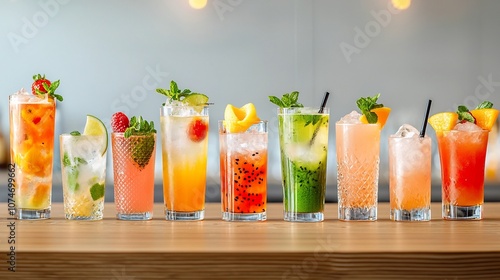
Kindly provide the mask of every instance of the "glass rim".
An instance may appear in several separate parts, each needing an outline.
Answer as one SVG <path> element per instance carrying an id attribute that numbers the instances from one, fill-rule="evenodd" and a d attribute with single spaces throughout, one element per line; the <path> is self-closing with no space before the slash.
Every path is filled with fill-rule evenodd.
<path id="1" fill-rule="evenodd" d="M 269 123 L 269 121 L 267 120 L 260 120 L 251 124 L 254 125 L 264 123 Z M 216 121 L 220 124 L 227 123 L 225 122 L 233 123 L 237 121 L 231 121 L 221 120 Z"/>
<path id="2" fill-rule="evenodd" d="M 335 125 L 350 126 L 357 126 L 361 125 L 368 126 L 377 126 L 380 124 L 376 123 L 370 124 L 369 122 L 368 124 L 362 123 L 340 123 L 340 119 L 339 121 L 335 122 Z"/>
<path id="3" fill-rule="evenodd" d="M 158 133 L 147 133 L 149 134 L 135 135 L 130 135 L 129 139 L 131 137 L 141 137 L 153 135 L 155 135 Z M 110 134 L 114 136 L 124 136 L 125 133 L 123 132 L 111 132 Z"/>
<path id="4" fill-rule="evenodd" d="M 442 137 L 446 137 L 445 136 L 444 134 L 453 133 L 455 134 L 460 133 L 488 133 L 491 131 L 484 129 L 471 131 L 463 130 L 458 130 L 455 129 L 444 132 Z"/>
<path id="5" fill-rule="evenodd" d="M 413 139 L 416 137 L 406 137 L 396 136 L 395 134 L 391 134 L 390 136 L 389 134 L 389 139 Z M 417 139 L 431 139 L 431 137 L 427 134 L 426 133 L 424 137 L 420 137 L 420 135 L 418 135 Z"/>
<path id="6" fill-rule="evenodd" d="M 82 134 L 78 135 L 72 135 L 69 133 L 62 133 L 58 135 L 61 137 L 88 137 L 90 138 L 97 137 L 95 138 L 100 137 L 107 137 L 107 134 L 103 135 L 86 135 Z"/>
<path id="7" fill-rule="evenodd" d="M 321 109 L 321 107 L 314 107 L 306 106 L 304 107 L 298 107 L 280 108 L 282 107 L 277 108 L 278 115 L 280 113 L 281 113 L 289 111 L 293 111 L 294 112 L 298 110 L 312 110 L 316 111 L 316 113 L 313 114 L 320 114 L 318 115 L 328 114 L 330 110 L 330 108 L 329 107 L 325 107 L 323 108 L 323 112 L 321 113 L 317 112 Z M 311 115 L 314 113 L 306 113 Z"/>
<path id="8" fill-rule="evenodd" d="M 175 107 L 182 108 L 190 108 L 199 107 L 208 108 L 212 105 L 209 104 L 199 105 L 190 105 L 184 104 L 180 105 L 178 104 L 174 105 L 170 104 L 164 104 L 166 105 L 161 105 L 160 108 L 177 108 Z"/>

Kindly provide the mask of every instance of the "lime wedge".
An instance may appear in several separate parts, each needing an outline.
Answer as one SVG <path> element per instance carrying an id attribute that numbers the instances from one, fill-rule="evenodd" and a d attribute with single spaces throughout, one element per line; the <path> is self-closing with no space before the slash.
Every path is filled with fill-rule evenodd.
<path id="1" fill-rule="evenodd" d="M 197 93 L 193 93 L 195 94 L 191 94 L 184 98 L 182 101 L 183 102 L 190 106 L 201 106 L 206 104 L 204 103 L 207 103 L 209 98 L 205 94 Z"/>
<path id="2" fill-rule="evenodd" d="M 106 153 L 108 145 L 108 135 L 106 127 L 102 121 L 98 118 L 94 116 L 90 115 L 87 115 L 87 119 L 83 134 L 83 135 L 100 136 L 106 136 L 104 140 L 103 141 L 101 151 L 103 156 Z"/>

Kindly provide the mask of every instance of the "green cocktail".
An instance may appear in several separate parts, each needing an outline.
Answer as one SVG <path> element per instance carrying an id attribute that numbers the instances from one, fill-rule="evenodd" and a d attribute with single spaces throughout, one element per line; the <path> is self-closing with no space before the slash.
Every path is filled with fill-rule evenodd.
<path id="1" fill-rule="evenodd" d="M 284 219 L 288 221 L 303 221 L 307 222 L 322 221 L 325 201 L 327 161 L 329 109 L 324 108 L 322 113 L 318 113 L 320 108 L 295 107 L 291 108 L 278 108 L 279 133 L 283 187 Z"/>

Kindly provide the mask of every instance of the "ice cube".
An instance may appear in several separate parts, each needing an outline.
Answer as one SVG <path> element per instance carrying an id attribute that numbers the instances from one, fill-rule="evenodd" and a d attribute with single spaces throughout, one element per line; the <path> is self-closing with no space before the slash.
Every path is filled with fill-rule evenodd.
<path id="1" fill-rule="evenodd" d="M 30 92 L 28 92 L 23 88 L 21 88 L 21 89 L 12 95 L 11 100 L 13 102 L 34 103 L 48 103 L 48 95 L 44 94 L 42 99 L 40 96 L 34 95 Z"/>
<path id="2" fill-rule="evenodd" d="M 405 138 L 418 137 L 419 135 L 419 131 L 414 127 L 408 124 L 403 124 L 393 136 L 398 137 Z"/>
<path id="3" fill-rule="evenodd" d="M 352 112 L 346 115 L 339 120 L 338 123 L 343 124 L 358 124 L 362 122 L 360 120 L 361 114 L 355 111 L 352 111 Z"/>
<path id="4" fill-rule="evenodd" d="M 467 122 L 459 123 L 456 126 L 455 124 L 454 130 L 465 131 L 478 131 L 482 130 L 482 128 L 478 126 L 471 122 L 465 121 Z"/>

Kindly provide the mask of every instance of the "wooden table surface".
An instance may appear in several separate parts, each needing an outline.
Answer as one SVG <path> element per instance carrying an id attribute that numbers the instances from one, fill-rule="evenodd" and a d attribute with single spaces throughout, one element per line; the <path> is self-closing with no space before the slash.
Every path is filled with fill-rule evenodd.
<path id="1" fill-rule="evenodd" d="M 162 204 L 155 205 L 153 221 L 119 221 L 114 218 L 114 204 L 106 204 L 104 221 L 70 221 L 64 219 L 61 203 L 53 205 L 52 219 L 38 221 L 8 220 L 7 204 L 0 204 L 0 239 L 0 279 L 40 279 L 49 278 L 72 279 L 311 279 L 371 279 L 375 278 L 412 279 L 500 279 L 500 203 L 485 203 L 485 219 L 481 221 L 445 221 L 440 218 L 440 204 L 432 204 L 432 222 L 394 222 L 389 220 L 389 207 L 387 203 L 379 204 L 379 220 L 374 222 L 344 222 L 337 220 L 337 204 L 327 204 L 325 213 L 326 221 L 319 223 L 293 223 L 282 221 L 282 204 L 269 204 L 268 209 L 268 221 L 255 223 L 241 222 L 225 222 L 220 219 L 220 203 L 207 204 L 206 220 L 194 222 L 173 222 L 164 220 Z M 9 236 L 15 237 L 16 272 L 8 272 Z M 15 231 L 11 232 L 8 226 L 14 223 Z"/>

